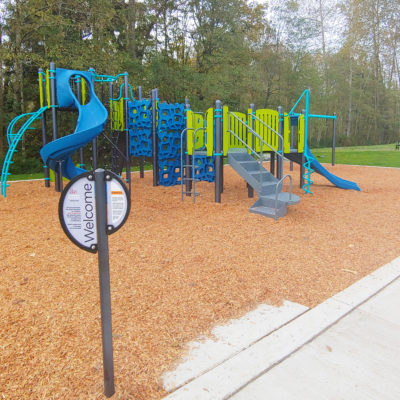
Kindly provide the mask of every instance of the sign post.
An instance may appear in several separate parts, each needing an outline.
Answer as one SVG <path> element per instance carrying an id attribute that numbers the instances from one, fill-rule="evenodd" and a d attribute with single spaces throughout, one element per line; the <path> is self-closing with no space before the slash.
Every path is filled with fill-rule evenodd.
<path id="1" fill-rule="evenodd" d="M 99 272 L 100 294 L 102 332 L 103 365 L 104 381 L 104 393 L 106 397 L 110 397 L 115 393 L 114 382 L 113 348 L 112 341 L 111 303 L 110 286 L 109 259 L 109 252 L 107 230 L 107 226 L 106 179 L 111 180 L 111 176 L 102 169 L 98 169 L 94 172 L 95 178 L 95 201 L 97 232 L 98 260 Z"/>
<path id="2" fill-rule="evenodd" d="M 104 393 L 106 397 L 110 397 L 115 393 L 112 336 L 111 304 L 108 235 L 119 229 L 126 222 L 130 209 L 130 198 L 128 190 L 120 178 L 113 173 L 102 169 L 97 169 L 93 172 L 86 172 L 71 180 L 65 188 L 61 196 L 59 204 L 59 217 L 63 230 L 72 242 L 84 250 L 94 253 L 98 252 L 102 337 L 104 384 Z"/>

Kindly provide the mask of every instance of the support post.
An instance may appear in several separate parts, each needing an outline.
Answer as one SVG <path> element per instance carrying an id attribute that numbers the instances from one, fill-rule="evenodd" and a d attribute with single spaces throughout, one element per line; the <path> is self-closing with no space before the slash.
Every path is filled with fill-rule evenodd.
<path id="1" fill-rule="evenodd" d="M 301 155 L 300 173 L 300 188 L 303 188 L 304 184 L 304 180 L 305 168 L 304 166 L 305 162 L 304 149 L 303 152 Z M 304 115 L 306 114 L 306 110 L 304 109 L 302 109 L 302 114 Z M 304 143 L 304 148 L 306 147 L 307 143 Z M 306 140 L 306 138 L 303 139 Z M 306 119 L 306 116 L 305 117 Z"/>
<path id="2" fill-rule="evenodd" d="M 107 173 L 102 169 L 96 169 L 94 173 L 95 177 L 96 220 L 97 228 L 98 254 L 99 277 L 100 291 L 101 318 L 102 334 L 103 363 L 104 383 L 104 393 L 106 397 L 110 397 L 115 393 L 114 380 L 113 350 L 112 337 L 111 303 L 110 286 L 109 259 L 109 253 L 107 229 L 107 215 L 106 192 L 106 187 Z"/>
<path id="3" fill-rule="evenodd" d="M 279 180 L 282 179 L 283 175 L 283 165 L 284 147 L 284 143 L 283 139 L 284 135 L 284 120 L 283 109 L 280 105 L 278 108 L 279 118 L 279 128 L 278 132 L 282 136 L 278 138 L 278 152 L 279 152 L 281 156 L 277 157 L 277 177 Z"/>
<path id="4" fill-rule="evenodd" d="M 159 186 L 159 177 L 158 154 L 158 145 L 157 122 L 157 107 L 158 89 L 153 89 L 152 92 L 152 99 L 151 97 L 152 103 L 152 152 L 153 174 L 153 186 Z"/>
<path id="5" fill-rule="evenodd" d="M 291 118 L 290 119 L 290 152 L 294 147 L 294 127 L 292 123 Z M 290 171 L 293 171 L 293 162 L 294 161 L 290 160 Z M 298 131 L 298 118 L 297 120 L 297 133 Z"/>
<path id="6" fill-rule="evenodd" d="M 44 72 L 42 68 L 39 68 L 40 85 L 41 85 L 43 96 L 43 105 L 41 106 L 46 106 L 48 105 L 47 101 L 46 90 L 46 82 L 45 78 L 43 81 L 43 78 Z M 42 129 L 42 146 L 46 145 L 47 141 L 46 124 L 46 112 L 48 111 L 46 111 L 42 113 L 41 125 Z M 44 165 L 44 179 L 45 187 L 50 187 L 50 184 L 49 169 L 47 165 Z"/>
<path id="7" fill-rule="evenodd" d="M 129 122 L 129 109 L 128 105 L 129 99 L 129 89 L 128 72 L 125 72 L 124 79 L 124 117 L 126 148 L 126 181 L 128 182 L 129 196 L 131 193 L 131 176 L 130 155 L 130 145 L 129 130 L 128 126 Z"/>
<path id="8" fill-rule="evenodd" d="M 333 167 L 335 164 L 335 156 L 336 138 L 336 113 L 334 113 L 333 126 L 333 132 L 332 155 L 332 161 L 331 163 Z"/>
<path id="9" fill-rule="evenodd" d="M 275 175 L 275 154 L 276 153 L 272 152 L 270 154 L 270 173 L 273 175 Z"/>
<path id="10" fill-rule="evenodd" d="M 77 97 L 78 100 L 81 105 L 83 103 L 85 99 L 82 99 L 82 94 L 81 79 L 78 75 L 75 79 L 76 79 Z M 85 167 L 84 162 L 84 155 L 83 148 L 82 146 L 79 150 L 80 163 L 79 166 L 80 168 L 84 168 Z"/>
<path id="11" fill-rule="evenodd" d="M 186 196 L 191 196 L 192 184 L 191 178 L 192 176 L 191 157 L 188 153 L 187 140 L 187 135 L 193 135 L 193 131 L 186 131 L 186 137 L 184 141 L 184 149 L 181 149 L 181 151 L 185 151 L 185 163 L 186 167 L 184 167 L 185 171 L 185 188 Z M 189 101 L 186 97 L 185 100 L 185 105 L 186 119 L 187 117 L 187 111 L 190 110 L 190 105 Z"/>
<path id="12" fill-rule="evenodd" d="M 139 159 L 140 177 L 140 179 L 143 179 L 144 177 L 144 156 L 140 156 Z M 142 100 L 142 88 L 140 85 L 138 88 L 138 100 Z"/>
<path id="13" fill-rule="evenodd" d="M 255 129 L 255 121 L 253 117 L 253 115 L 255 112 L 255 106 L 252 102 L 250 105 L 251 113 L 252 113 L 251 122 L 251 127 L 254 131 Z M 248 197 L 249 198 L 253 198 L 254 196 L 254 191 L 253 187 L 248 184 L 250 183 L 247 183 Z M 251 146 L 253 151 L 254 151 L 254 135 L 252 134 Z"/>
<path id="14" fill-rule="evenodd" d="M 221 101 L 217 100 L 216 103 L 214 112 L 215 124 L 215 177 L 215 203 L 221 203 L 222 183 L 222 166 L 223 166 L 222 162 L 223 158 L 222 151 L 222 110 Z"/>
<path id="15" fill-rule="evenodd" d="M 301 153 L 300 173 L 300 188 L 303 188 L 304 184 L 304 181 L 305 167 L 304 168 L 305 160 L 304 153 Z"/>
<path id="16" fill-rule="evenodd" d="M 96 136 L 92 141 L 92 170 L 98 169 L 97 168 L 98 164 L 97 155 L 98 154 L 97 147 L 98 141 Z M 92 73 L 92 83 L 94 86 L 95 82 L 95 70 L 92 68 L 91 67 L 88 71 Z"/>
<path id="17" fill-rule="evenodd" d="M 51 62 L 49 66 L 50 93 L 50 97 L 52 121 L 52 138 L 54 142 L 58 137 L 57 115 L 57 111 L 56 107 L 57 103 L 56 96 L 56 70 L 55 63 Z M 59 176 L 61 171 L 59 169 L 59 163 L 56 163 L 55 172 L 54 170 L 55 178 L 55 188 L 56 192 L 61 192 L 62 188 L 60 186 L 60 180 Z"/>

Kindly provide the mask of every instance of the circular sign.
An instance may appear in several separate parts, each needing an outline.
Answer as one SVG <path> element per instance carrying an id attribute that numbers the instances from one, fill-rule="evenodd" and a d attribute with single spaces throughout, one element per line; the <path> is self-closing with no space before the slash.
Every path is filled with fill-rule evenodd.
<path id="1" fill-rule="evenodd" d="M 59 203 L 59 217 L 63 230 L 71 241 L 82 249 L 93 253 L 97 253 L 97 232 L 96 209 L 95 178 L 94 171 L 84 173 L 72 179 L 66 186 L 62 193 Z M 125 222 L 129 214 L 130 206 L 129 192 L 122 180 L 115 173 L 105 170 L 107 213 L 107 225 L 106 230 L 108 234 L 115 233 Z"/>

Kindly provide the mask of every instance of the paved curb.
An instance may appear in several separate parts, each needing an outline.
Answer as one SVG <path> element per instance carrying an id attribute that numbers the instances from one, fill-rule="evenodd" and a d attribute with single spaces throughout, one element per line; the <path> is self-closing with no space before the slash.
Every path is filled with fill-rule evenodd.
<path id="1" fill-rule="evenodd" d="M 352 311 L 383 289 L 400 276 L 400 256 L 394 260 L 312 309 L 306 312 L 280 329 L 262 339 L 250 347 L 192 381 L 164 398 L 166 400 L 219 400 L 227 399 L 236 393 L 250 382 L 256 379 L 277 364 L 284 360 L 296 351 L 322 333 Z"/>

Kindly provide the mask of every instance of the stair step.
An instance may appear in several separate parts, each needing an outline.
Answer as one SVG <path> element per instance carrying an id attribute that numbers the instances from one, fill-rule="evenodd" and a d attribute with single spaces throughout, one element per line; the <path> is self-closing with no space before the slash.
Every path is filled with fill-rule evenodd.
<path id="1" fill-rule="evenodd" d="M 248 210 L 252 213 L 258 214 L 274 218 L 278 218 L 277 214 L 277 210 L 273 208 L 264 206 L 255 206 L 257 207 L 252 207 Z"/>
<path id="2" fill-rule="evenodd" d="M 294 205 L 299 203 L 300 202 L 300 198 L 298 195 L 292 194 L 290 197 L 290 193 L 286 192 L 282 192 L 278 193 L 278 200 L 286 203 L 289 205 Z M 268 194 L 263 196 L 263 197 L 269 198 L 273 200 L 275 200 L 275 194 Z"/>

